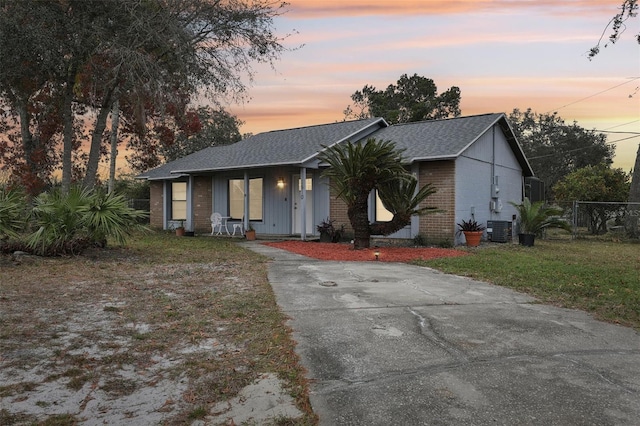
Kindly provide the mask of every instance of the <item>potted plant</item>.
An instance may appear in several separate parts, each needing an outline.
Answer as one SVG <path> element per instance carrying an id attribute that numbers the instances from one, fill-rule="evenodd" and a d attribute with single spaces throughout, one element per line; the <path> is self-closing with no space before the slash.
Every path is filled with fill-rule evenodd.
<path id="1" fill-rule="evenodd" d="M 472 219 L 467 221 L 463 220 L 459 223 L 457 225 L 459 228 L 457 232 L 458 235 L 463 234 L 465 235 L 466 246 L 474 247 L 479 246 L 485 227 L 481 225 L 476 221 Z"/>
<path id="2" fill-rule="evenodd" d="M 175 232 L 176 236 L 184 236 L 185 234 L 185 229 L 184 224 L 185 220 L 179 220 L 179 225 L 175 228 Z"/>
<path id="3" fill-rule="evenodd" d="M 251 223 L 249 223 L 247 228 L 245 231 L 245 236 L 246 240 L 251 241 L 255 240 L 256 238 L 256 232 Z"/>
<path id="4" fill-rule="evenodd" d="M 344 225 L 341 225 L 340 228 L 336 228 L 333 224 L 336 220 L 331 220 L 328 218 L 322 221 L 317 227 L 317 231 L 319 232 L 320 236 L 320 242 L 331 242 L 336 243 L 340 241 L 344 234 Z"/>
<path id="5" fill-rule="evenodd" d="M 563 213 L 563 209 L 558 207 L 550 206 L 545 206 L 543 201 L 531 203 L 529 199 L 525 198 L 523 202 L 519 204 L 510 202 L 516 209 L 518 214 L 519 234 L 519 244 L 528 247 L 534 246 L 535 236 L 540 234 L 544 230 L 548 228 L 557 228 L 571 232 L 571 225 L 560 217 Z"/>

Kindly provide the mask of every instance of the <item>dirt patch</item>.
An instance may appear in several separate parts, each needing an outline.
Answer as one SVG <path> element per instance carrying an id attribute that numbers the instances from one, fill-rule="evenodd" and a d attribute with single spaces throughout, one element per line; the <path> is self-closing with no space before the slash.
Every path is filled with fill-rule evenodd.
<path id="1" fill-rule="evenodd" d="M 302 371 L 293 352 L 293 343 L 266 279 L 264 259 L 228 243 L 221 243 L 212 238 L 173 238 L 171 242 L 182 246 L 183 257 L 167 262 L 166 254 L 148 251 L 154 244 L 145 240 L 145 249 L 113 249 L 92 252 L 80 257 L 48 259 L 22 256 L 19 260 L 4 257 L 0 271 L 0 425 L 29 424 L 47 421 L 57 424 L 184 424 L 207 418 L 214 424 L 234 424 L 233 415 L 219 417 L 222 404 L 228 404 L 248 386 L 270 374 L 270 394 L 288 394 L 293 416 L 287 424 L 313 424 L 314 418 L 310 411 Z M 169 236 L 159 236 L 156 246 L 161 247 Z M 244 400 L 249 410 L 252 402 Z"/>
<path id="2" fill-rule="evenodd" d="M 367 249 L 354 250 L 350 244 L 322 243 L 318 242 L 292 241 L 268 242 L 263 244 L 290 251 L 295 253 L 314 258 L 323 260 L 346 261 L 365 261 L 408 262 L 416 260 L 427 260 L 448 257 L 456 257 L 469 254 L 463 250 L 421 247 L 396 247 L 392 246 L 378 247 L 374 247 Z"/>

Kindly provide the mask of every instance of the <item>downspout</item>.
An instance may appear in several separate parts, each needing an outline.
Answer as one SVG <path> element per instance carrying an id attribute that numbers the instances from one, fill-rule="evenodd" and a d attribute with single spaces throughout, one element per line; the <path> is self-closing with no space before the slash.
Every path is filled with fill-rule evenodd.
<path id="1" fill-rule="evenodd" d="M 301 187 L 301 193 L 300 197 L 301 207 L 301 240 L 304 241 L 306 240 L 306 168 L 302 167 L 300 175 Z"/>
<path id="2" fill-rule="evenodd" d="M 249 178 L 248 171 L 245 170 L 244 175 L 244 215 L 243 219 L 244 223 L 244 230 L 249 229 L 250 218 L 249 195 L 250 197 L 249 190 Z"/>
<path id="3" fill-rule="evenodd" d="M 494 194 L 493 188 L 496 183 L 495 172 L 495 163 L 496 159 L 495 148 L 495 123 L 492 127 L 492 151 L 491 174 L 491 192 L 492 202 L 497 203 L 497 199 L 494 199 L 493 196 L 498 194 Z M 490 211 L 490 216 L 493 220 L 495 210 L 492 208 Z M 494 206 L 491 203 L 490 206 Z"/>

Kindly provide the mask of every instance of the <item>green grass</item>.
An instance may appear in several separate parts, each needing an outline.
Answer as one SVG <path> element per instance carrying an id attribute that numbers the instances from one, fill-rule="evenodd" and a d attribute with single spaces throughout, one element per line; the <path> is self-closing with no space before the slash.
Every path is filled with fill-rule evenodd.
<path id="1" fill-rule="evenodd" d="M 136 235 L 129 240 L 127 247 L 132 251 L 132 255 L 138 256 L 142 259 L 154 263 L 170 262 L 185 263 L 220 262 L 241 259 L 246 260 L 250 258 L 255 261 L 256 256 L 247 255 L 247 250 L 239 246 L 236 239 L 223 239 L 200 237 L 177 237 L 171 232 L 160 232 L 156 233 Z"/>
<path id="2" fill-rule="evenodd" d="M 432 267 L 441 271 L 475 278 L 518 290 L 533 295 L 543 302 L 588 311 L 600 319 L 633 327 L 640 330 L 640 244 L 587 241 L 536 241 L 535 247 L 529 248 L 512 245 L 489 247 L 474 250 L 470 256 L 414 262 L 419 265 Z"/>

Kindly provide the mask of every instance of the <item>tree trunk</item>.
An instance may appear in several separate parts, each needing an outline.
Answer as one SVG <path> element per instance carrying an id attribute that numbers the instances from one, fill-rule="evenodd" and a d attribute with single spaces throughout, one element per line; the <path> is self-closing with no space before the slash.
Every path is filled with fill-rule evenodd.
<path id="1" fill-rule="evenodd" d="M 62 112 L 63 118 L 63 149 L 62 164 L 63 168 L 62 173 L 62 180 L 61 184 L 63 193 L 68 193 L 71 184 L 72 170 L 73 131 L 73 114 L 72 110 L 73 96 L 73 84 L 75 73 L 71 73 L 71 78 L 67 81 L 64 93 Z"/>
<path id="2" fill-rule="evenodd" d="M 372 235 L 389 235 L 400 230 L 411 223 L 411 215 L 406 213 L 395 213 L 391 221 L 387 222 L 377 222 L 370 225 L 370 231 Z"/>
<path id="3" fill-rule="evenodd" d="M 92 135 L 90 150 L 85 177 L 83 183 L 85 187 L 91 188 L 95 186 L 97 179 L 97 174 L 100 156 L 100 150 L 102 142 L 102 138 L 106 125 L 107 119 L 111 110 L 111 99 L 113 90 L 106 93 L 99 111 L 95 126 Z"/>
<path id="4" fill-rule="evenodd" d="M 64 91 L 62 111 L 63 123 L 63 131 L 62 180 L 61 184 L 63 193 L 68 193 L 71 183 L 73 166 L 72 161 L 73 141 L 74 131 L 73 127 L 74 119 L 73 110 L 74 88 L 77 72 L 79 66 L 76 59 L 72 58 L 68 66 Z"/>
<path id="5" fill-rule="evenodd" d="M 117 99 L 113 103 L 111 114 L 111 138 L 110 167 L 109 179 L 108 192 L 109 194 L 113 192 L 115 184 L 116 162 L 117 153 L 119 117 L 119 103 Z"/>
<path id="6" fill-rule="evenodd" d="M 27 102 L 20 102 L 17 108 L 19 116 L 22 145 L 23 152 L 26 169 L 21 174 L 20 179 L 28 194 L 35 196 L 41 191 L 44 186 L 44 181 L 41 175 L 39 165 L 35 160 L 35 154 L 39 147 L 39 140 L 35 138 L 30 128 L 31 120 L 31 115 L 28 110 L 28 106 Z"/>
<path id="7" fill-rule="evenodd" d="M 368 216 L 368 194 L 365 195 L 359 195 L 354 204 L 348 208 L 348 214 L 354 233 L 354 248 L 357 249 L 370 248 L 370 228 Z"/>
<path id="8" fill-rule="evenodd" d="M 25 105 L 20 105 L 19 110 L 22 143 L 24 154 L 25 161 L 28 167 L 29 171 L 33 171 L 34 167 L 33 166 L 32 155 L 35 148 L 33 141 L 33 136 L 30 130 L 30 115 L 28 111 L 28 107 Z"/>

